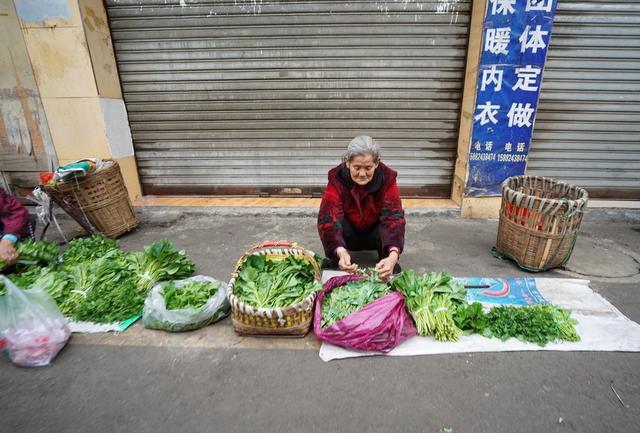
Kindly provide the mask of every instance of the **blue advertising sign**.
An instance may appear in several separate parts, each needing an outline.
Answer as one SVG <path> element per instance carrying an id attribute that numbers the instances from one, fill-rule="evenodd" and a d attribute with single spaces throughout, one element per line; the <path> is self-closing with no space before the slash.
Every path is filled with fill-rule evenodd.
<path id="1" fill-rule="evenodd" d="M 489 0 L 483 32 L 482 52 L 478 75 L 476 104 L 474 114 L 466 196 L 501 195 L 501 183 L 508 177 L 524 174 L 534 124 L 543 72 L 557 0 Z"/>

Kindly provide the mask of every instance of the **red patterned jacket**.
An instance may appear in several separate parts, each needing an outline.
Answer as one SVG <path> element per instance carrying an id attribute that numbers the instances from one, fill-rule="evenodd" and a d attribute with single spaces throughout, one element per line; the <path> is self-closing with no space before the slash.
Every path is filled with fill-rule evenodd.
<path id="1" fill-rule="evenodd" d="M 28 212 L 25 207 L 21 204 L 17 198 L 5 192 L 4 189 L 0 188 L 0 234 L 12 234 L 19 238 L 26 236 L 28 233 Z"/>
<path id="2" fill-rule="evenodd" d="M 348 168 L 342 163 L 328 172 L 328 184 L 323 195 L 318 216 L 318 230 L 326 255 L 331 257 L 337 247 L 346 247 L 342 232 L 341 222 L 346 218 L 355 230 L 361 232 L 371 231 L 379 222 L 381 239 L 384 252 L 390 247 L 395 246 L 402 250 L 404 246 L 405 220 L 398 187 L 396 181 L 397 173 L 381 162 L 374 173 L 373 179 L 363 187 L 358 185 L 351 179 Z"/>

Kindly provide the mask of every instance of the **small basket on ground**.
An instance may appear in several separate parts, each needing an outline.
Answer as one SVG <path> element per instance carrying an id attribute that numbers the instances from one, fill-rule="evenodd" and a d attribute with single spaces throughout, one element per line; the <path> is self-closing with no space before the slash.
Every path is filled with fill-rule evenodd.
<path id="1" fill-rule="evenodd" d="M 496 250 L 498 254 L 512 259 L 523 269 L 536 272 L 546 270 L 564 265 L 570 258 L 588 201 L 588 194 L 584 189 L 548 178 L 533 176 L 515 176 L 504 181 L 502 185 L 502 202 L 499 221 Z"/>
<path id="2" fill-rule="evenodd" d="M 133 211 L 119 166 L 116 161 L 106 160 L 102 168 L 79 179 L 75 178 L 70 180 L 51 185 L 46 185 L 42 188 L 64 211 L 72 217 L 89 233 L 99 232 L 108 237 L 115 238 L 137 227 L 138 221 Z"/>
<path id="3" fill-rule="evenodd" d="M 243 335 L 260 335 L 293 336 L 302 337 L 309 332 L 313 316 L 313 309 L 316 292 L 311 294 L 301 301 L 288 307 L 278 308 L 261 308 L 253 307 L 239 300 L 234 294 L 235 282 L 246 260 L 252 255 L 266 255 L 270 258 L 275 259 L 293 255 L 303 259 L 311 264 L 317 281 L 321 281 L 321 272 L 313 253 L 292 242 L 284 241 L 266 242 L 255 246 L 245 253 L 238 261 L 227 288 L 227 294 L 231 309 L 232 324 L 237 333 Z"/>

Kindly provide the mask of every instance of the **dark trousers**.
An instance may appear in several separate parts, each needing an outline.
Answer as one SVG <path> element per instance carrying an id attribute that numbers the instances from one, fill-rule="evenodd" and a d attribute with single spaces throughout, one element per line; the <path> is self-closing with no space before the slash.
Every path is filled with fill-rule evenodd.
<path id="1" fill-rule="evenodd" d="M 355 230 L 348 220 L 342 220 L 343 237 L 345 241 L 347 250 L 352 251 L 363 251 L 374 250 L 378 252 L 378 260 L 387 257 L 388 254 L 383 250 L 380 234 L 380 226 L 378 223 L 371 231 L 361 232 Z M 323 268 L 336 268 L 338 263 L 338 258 L 335 254 L 335 252 L 331 252 L 323 262 Z"/>
<path id="2" fill-rule="evenodd" d="M 363 251 L 374 250 L 378 252 L 378 261 L 388 256 L 388 252 L 383 250 L 380 233 L 380 226 L 378 223 L 371 231 L 363 232 L 356 231 L 346 219 L 342 223 L 343 233 L 343 237 L 345 241 L 347 250 L 352 251 Z M 338 268 L 338 258 L 333 251 L 322 262 L 322 269 L 333 269 Z M 396 274 L 401 271 L 401 266 L 397 262 L 392 273 Z"/>
<path id="3" fill-rule="evenodd" d="M 376 250 L 380 260 L 387 255 L 383 252 L 380 233 L 380 226 L 378 223 L 371 231 L 363 232 L 356 231 L 346 218 L 342 223 L 343 233 L 343 237 L 345 241 L 347 249 L 351 251 L 359 251 Z"/>

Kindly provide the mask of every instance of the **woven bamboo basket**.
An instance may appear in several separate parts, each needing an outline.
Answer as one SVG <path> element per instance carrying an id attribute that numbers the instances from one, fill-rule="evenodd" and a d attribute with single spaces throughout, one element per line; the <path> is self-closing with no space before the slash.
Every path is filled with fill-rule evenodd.
<path id="1" fill-rule="evenodd" d="M 531 271 L 543 271 L 564 265 L 570 258 L 588 201 L 588 194 L 584 189 L 548 178 L 532 176 L 515 176 L 504 181 L 502 185 L 502 198 L 496 248 L 497 253 L 513 260 L 522 268 Z"/>
<path id="2" fill-rule="evenodd" d="M 57 204 L 78 222 L 89 233 L 99 232 L 108 237 L 115 238 L 137 227 L 138 221 L 133 211 L 119 166 L 116 161 L 107 160 L 104 167 L 80 179 L 74 179 L 52 185 L 45 185 L 44 190 L 53 200 Z"/>
<path id="3" fill-rule="evenodd" d="M 308 333 L 313 318 L 313 307 L 316 293 L 313 293 L 298 303 L 284 308 L 256 308 L 242 302 L 235 296 L 233 291 L 237 277 L 247 259 L 252 255 L 266 255 L 270 258 L 283 258 L 289 255 L 293 255 L 304 259 L 312 265 L 317 281 L 321 281 L 321 271 L 312 253 L 296 244 L 288 241 L 278 241 L 276 242 L 267 242 L 254 246 L 239 259 L 228 285 L 227 293 L 231 309 L 232 324 L 237 333 L 243 335 L 266 335 L 302 337 Z"/>

